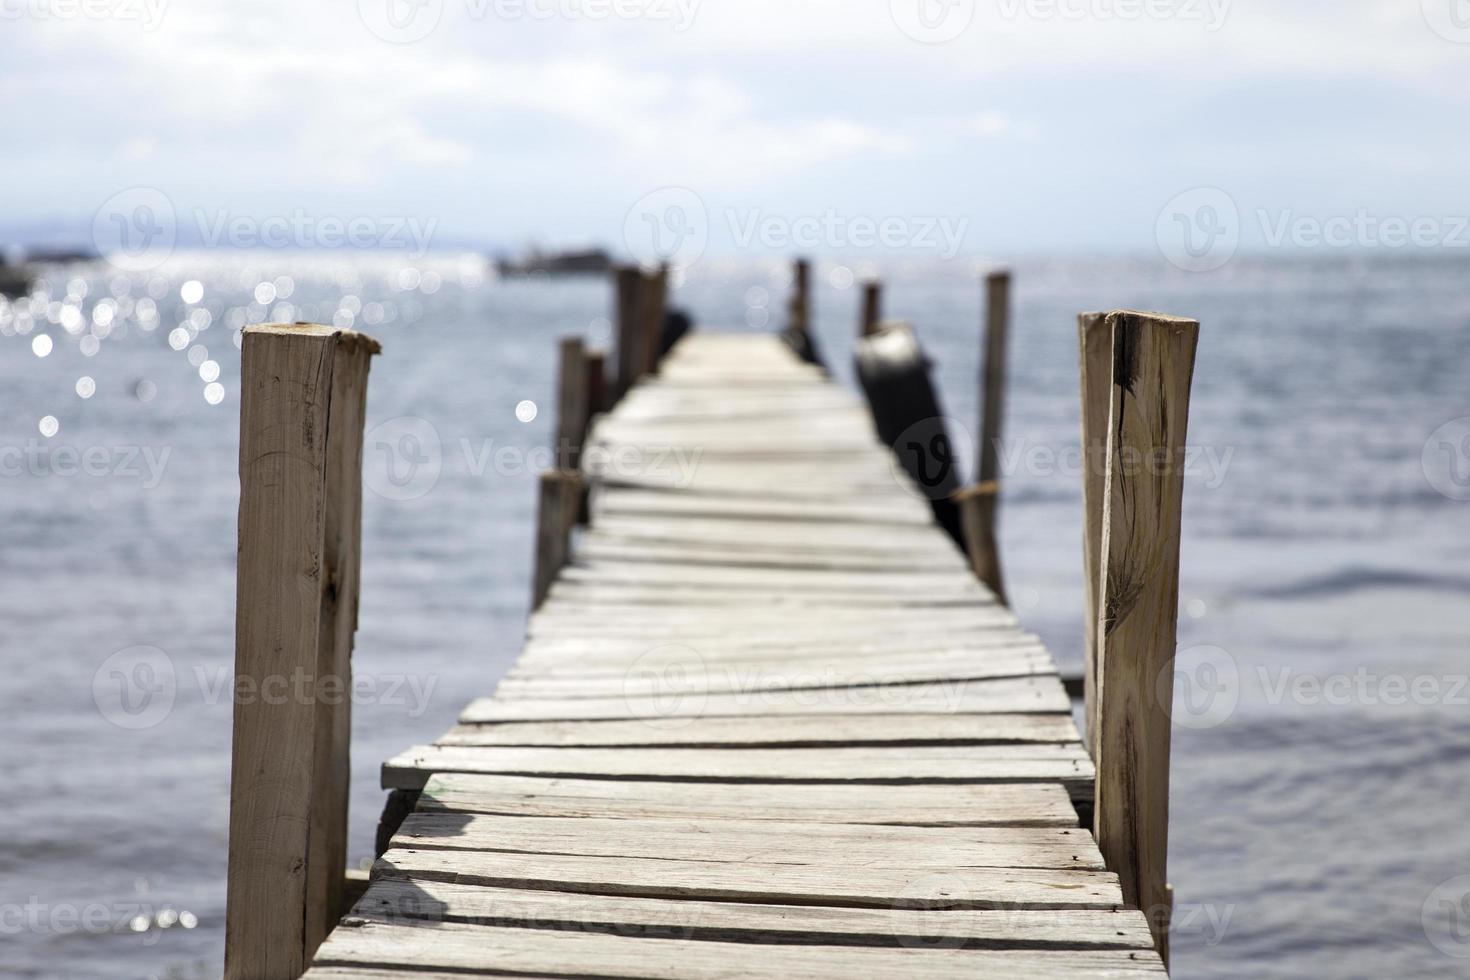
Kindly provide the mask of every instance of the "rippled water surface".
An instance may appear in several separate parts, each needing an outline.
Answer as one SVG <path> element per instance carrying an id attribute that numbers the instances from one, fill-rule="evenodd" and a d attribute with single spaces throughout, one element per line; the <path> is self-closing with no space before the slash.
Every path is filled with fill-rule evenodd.
<path id="1" fill-rule="evenodd" d="M 152 275 L 119 275 L 100 265 L 48 269 L 46 294 L 0 308 L 0 613 L 5 695 L 0 730 L 8 762 L 0 850 L 0 971 L 22 976 L 214 977 L 222 957 L 233 628 L 239 325 L 267 318 L 350 322 L 384 341 L 372 370 L 368 425 L 415 433 L 439 473 L 407 501 L 371 455 L 364 518 L 362 606 L 354 665 L 365 695 L 355 709 L 352 859 L 368 858 L 381 799 L 376 768 L 391 753 L 446 729 L 465 700 L 489 690 L 517 652 L 528 592 L 534 467 L 551 426 L 553 338 L 575 332 L 605 344 L 610 297 L 602 281 L 495 282 L 456 257 L 418 263 L 221 254 L 179 258 Z M 1181 695 L 1195 698 L 1175 741 L 1171 867 L 1177 902 L 1174 974 L 1184 977 L 1422 977 L 1464 975 L 1470 948 L 1470 850 L 1463 807 L 1470 780 L 1470 503 L 1470 444 L 1434 430 L 1470 414 L 1470 277 L 1458 262 L 1237 263 L 1208 278 L 1164 274 L 1150 262 L 1029 261 L 1018 264 L 1002 542 L 1015 607 L 1071 670 L 1080 663 L 1080 479 L 1067 453 L 1077 445 L 1076 311 L 1112 307 L 1156 308 L 1203 322 L 1192 409 L 1181 592 Z M 889 268 L 888 312 L 913 320 L 935 362 L 949 413 L 974 429 L 979 290 L 969 268 Z M 766 329 L 785 301 L 783 273 L 773 265 L 701 263 L 674 297 L 704 324 Z M 815 300 L 820 342 L 846 381 L 858 296 L 843 269 L 824 266 Z M 119 701 L 124 680 L 169 693 L 164 701 Z M 113 674 L 145 663 L 153 675 Z"/>

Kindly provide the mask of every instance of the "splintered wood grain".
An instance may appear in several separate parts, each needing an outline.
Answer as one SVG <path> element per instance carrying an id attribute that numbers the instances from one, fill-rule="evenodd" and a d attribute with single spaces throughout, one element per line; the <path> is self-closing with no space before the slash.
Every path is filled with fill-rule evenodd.
<path id="1" fill-rule="evenodd" d="M 1180 534 L 1188 403 L 1199 323 L 1151 314 L 1116 312 L 1108 314 L 1113 356 L 1100 558 L 1100 593 L 1096 635 L 1100 682 L 1097 715 L 1097 795 L 1095 815 L 1097 838 L 1110 866 L 1118 870 L 1128 901 L 1153 912 L 1160 949 L 1166 949 L 1168 911 L 1172 904 L 1166 876 L 1170 738 L 1177 614 Z"/>

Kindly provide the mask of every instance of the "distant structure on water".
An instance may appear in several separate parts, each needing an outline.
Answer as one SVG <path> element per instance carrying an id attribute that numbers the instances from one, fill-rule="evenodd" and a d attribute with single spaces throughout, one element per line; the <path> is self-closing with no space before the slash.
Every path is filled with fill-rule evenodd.
<path id="1" fill-rule="evenodd" d="M 501 277 L 514 277 L 532 275 L 605 275 L 612 267 L 612 259 L 608 252 L 599 248 L 582 250 L 545 253 L 533 249 L 518 260 L 502 257 L 495 259 L 495 265 Z"/>

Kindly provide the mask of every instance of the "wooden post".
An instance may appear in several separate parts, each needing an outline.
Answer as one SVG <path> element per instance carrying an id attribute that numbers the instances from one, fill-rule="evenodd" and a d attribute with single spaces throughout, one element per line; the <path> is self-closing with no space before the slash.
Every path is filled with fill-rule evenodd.
<path id="1" fill-rule="evenodd" d="M 1112 337 L 1104 313 L 1083 313 L 1078 315 L 1082 434 L 1084 523 L 1083 532 L 1084 595 L 1083 708 L 1085 737 L 1089 752 L 1096 756 L 1096 720 L 1098 701 L 1097 620 L 1109 405 L 1112 382 Z"/>
<path id="2" fill-rule="evenodd" d="M 667 303 L 668 268 L 665 263 L 657 270 L 644 276 L 640 313 L 643 322 L 642 337 L 642 347 L 643 355 L 642 374 L 656 374 L 661 354 L 664 315 Z"/>
<path id="3" fill-rule="evenodd" d="M 797 259 L 794 264 L 794 281 L 790 309 L 790 329 L 805 334 L 810 332 L 810 265 L 807 259 Z"/>
<path id="4" fill-rule="evenodd" d="M 558 573 L 569 559 L 571 531 L 581 506 L 581 477 L 575 473 L 553 469 L 540 474 L 537 520 L 532 609 L 539 608 L 544 601 Z"/>
<path id="5" fill-rule="evenodd" d="M 325 326 L 296 324 L 250 326 L 242 342 L 239 517 L 235 690 L 224 975 L 228 978 L 297 977 L 344 910 L 350 725 L 351 651 L 357 616 L 363 427 L 369 358 L 381 348 L 366 335 Z"/>
<path id="6" fill-rule="evenodd" d="M 613 390 L 613 404 L 620 400 L 637 380 L 643 367 L 641 306 L 643 283 L 642 271 L 636 266 L 627 265 L 615 268 L 616 336 L 616 373 Z"/>
<path id="7" fill-rule="evenodd" d="M 588 414 L 587 393 L 588 374 L 583 343 L 580 338 L 562 338 L 559 347 L 560 354 L 557 387 L 557 410 L 554 455 L 556 468 L 572 471 L 579 467 L 582 442 L 586 431 Z"/>
<path id="8" fill-rule="evenodd" d="M 1104 485 L 1097 632 L 1099 672 L 1096 763 L 1095 836 L 1109 868 L 1118 874 L 1124 900 L 1145 911 L 1161 955 L 1167 960 L 1170 899 L 1167 884 L 1168 799 L 1171 719 L 1161 692 L 1172 692 L 1177 619 L 1179 547 L 1188 404 L 1198 330 L 1197 321 L 1119 310 L 1106 316 L 1112 359 Z"/>
<path id="9" fill-rule="evenodd" d="M 881 283 L 875 280 L 864 283 L 862 306 L 859 328 L 859 336 L 869 336 L 877 332 L 881 317 Z"/>
<path id="10" fill-rule="evenodd" d="M 1006 353 L 1009 312 L 1010 274 L 1004 270 L 988 274 L 985 281 L 986 299 L 985 342 L 981 373 L 981 402 L 980 435 L 977 450 L 977 482 L 983 483 L 999 481 L 998 448 L 1002 428 L 1006 372 Z"/>
<path id="11" fill-rule="evenodd" d="M 587 397 L 587 420 L 588 424 L 593 417 L 606 411 L 609 407 L 607 403 L 608 389 L 606 374 L 606 352 L 600 349 L 590 349 L 586 351 L 584 363 L 587 375 L 586 387 Z M 585 440 L 585 430 L 582 436 Z"/>
<path id="12" fill-rule="evenodd" d="M 1008 605 L 1002 579 L 998 549 L 994 536 L 994 511 L 999 485 L 992 482 L 972 485 L 957 492 L 953 498 L 958 505 L 966 552 L 975 575 L 993 592 L 1000 603 Z"/>
<path id="13" fill-rule="evenodd" d="M 1000 271 L 986 277 L 985 331 L 980 383 L 981 419 L 977 446 L 976 483 L 957 494 L 955 499 L 959 507 L 965 547 L 975 573 L 992 591 L 1003 604 L 1007 603 L 1000 562 L 996 524 L 1000 487 L 998 448 L 1002 425 L 1006 368 L 1006 345 L 1009 311 L 1009 273 Z"/>

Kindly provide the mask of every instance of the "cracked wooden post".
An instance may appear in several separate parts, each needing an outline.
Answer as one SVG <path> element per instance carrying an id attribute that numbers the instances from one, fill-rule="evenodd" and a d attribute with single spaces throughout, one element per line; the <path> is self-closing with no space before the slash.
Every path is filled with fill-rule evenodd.
<path id="1" fill-rule="evenodd" d="M 861 314 L 860 313 L 859 336 L 869 336 L 877 332 L 881 317 L 881 283 L 875 279 L 864 283 Z"/>
<path id="2" fill-rule="evenodd" d="M 582 443 L 588 423 L 588 374 L 583 341 L 579 338 L 563 338 L 559 345 L 559 364 L 557 382 L 557 411 L 555 433 L 554 457 L 557 468 L 572 471 L 579 468 Z"/>
<path id="3" fill-rule="evenodd" d="M 571 531 L 581 508 L 582 497 L 581 493 L 582 481 L 578 473 L 553 469 L 541 473 L 539 485 L 533 582 L 532 609 L 539 608 L 546 598 L 557 575 L 570 556 Z"/>
<path id="4" fill-rule="evenodd" d="M 615 289 L 615 348 L 616 368 L 612 394 L 612 403 L 620 401 L 641 375 L 643 364 L 642 322 L 640 315 L 643 293 L 643 276 L 637 265 L 618 266 L 614 271 Z"/>
<path id="5" fill-rule="evenodd" d="M 1095 813 L 1095 836 L 1109 868 L 1117 873 L 1125 901 L 1145 911 L 1161 955 L 1167 960 L 1171 900 L 1167 880 L 1168 801 L 1173 665 L 1176 641 L 1180 531 L 1188 405 L 1198 329 L 1197 321 L 1146 313 L 1115 311 L 1106 316 L 1112 359 L 1103 501 L 1097 632 L 1098 688 Z"/>
<path id="6" fill-rule="evenodd" d="M 1083 527 L 1084 600 L 1083 697 L 1084 734 L 1089 752 L 1096 758 L 1096 721 L 1098 698 L 1097 619 L 1103 511 L 1104 480 L 1106 463 L 1109 402 L 1112 382 L 1112 340 L 1105 313 L 1089 312 L 1078 315 L 1081 404 L 1084 520 Z"/>
<path id="7" fill-rule="evenodd" d="M 376 340 L 351 331 L 309 324 L 247 327 L 242 340 L 236 651 L 224 974 L 226 978 L 297 977 L 344 911 L 349 767 L 351 655 L 358 603 L 363 430 L 369 360 L 380 348 Z"/>

